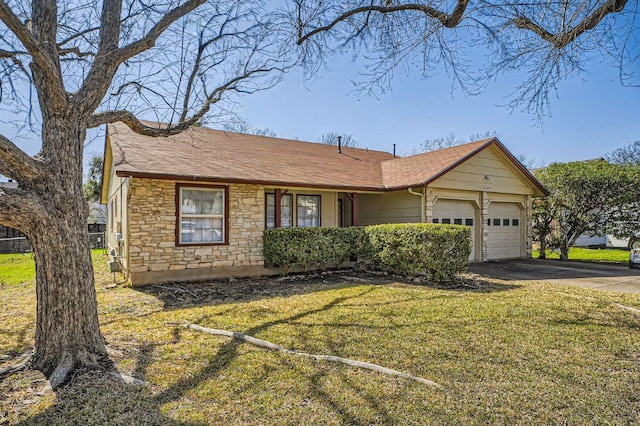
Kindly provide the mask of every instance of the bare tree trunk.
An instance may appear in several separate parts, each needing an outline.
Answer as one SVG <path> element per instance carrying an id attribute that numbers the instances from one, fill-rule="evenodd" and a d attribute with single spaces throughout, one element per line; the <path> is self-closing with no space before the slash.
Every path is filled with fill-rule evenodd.
<path id="1" fill-rule="evenodd" d="M 546 259 L 546 255 L 547 243 L 546 238 L 547 240 L 547 235 L 545 234 L 546 235 L 541 234 L 540 236 L 540 240 L 539 242 L 540 246 L 538 258 L 541 259 Z"/>
<path id="2" fill-rule="evenodd" d="M 563 239 L 560 246 L 560 260 L 565 261 L 569 260 L 568 251 L 569 253 L 569 245 L 568 245 L 566 240 Z"/>
<path id="3" fill-rule="evenodd" d="M 28 235 L 35 254 L 36 269 L 37 317 L 33 366 L 44 373 L 49 379 L 53 388 L 65 382 L 69 372 L 76 368 L 110 368 L 110 363 L 99 327 L 96 295 L 87 225 L 88 210 L 82 195 L 82 152 L 86 130 L 78 118 L 66 117 L 46 120 L 43 131 L 44 158 L 47 162 L 48 175 L 45 181 L 37 183 L 31 188 L 44 210 L 32 216 Z"/>

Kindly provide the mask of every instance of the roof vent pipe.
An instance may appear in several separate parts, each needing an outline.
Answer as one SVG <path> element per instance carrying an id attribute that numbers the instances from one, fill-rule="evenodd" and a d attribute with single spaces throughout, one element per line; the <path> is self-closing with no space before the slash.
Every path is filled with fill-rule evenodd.
<path id="1" fill-rule="evenodd" d="M 341 142 L 342 136 L 337 136 L 338 146 L 338 153 L 342 153 L 341 150 Z"/>
<path id="2" fill-rule="evenodd" d="M 393 157 L 396 158 L 396 145 L 394 142 L 393 147 Z"/>

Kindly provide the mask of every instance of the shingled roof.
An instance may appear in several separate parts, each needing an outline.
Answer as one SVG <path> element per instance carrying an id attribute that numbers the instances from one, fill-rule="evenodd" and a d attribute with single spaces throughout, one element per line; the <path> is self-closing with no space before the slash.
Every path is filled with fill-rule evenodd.
<path id="1" fill-rule="evenodd" d="M 336 146 L 238 133 L 195 127 L 177 135 L 156 138 L 137 134 L 121 123 L 108 124 L 108 140 L 111 146 L 115 170 L 118 176 L 130 176 L 198 181 L 251 183 L 337 189 L 380 191 L 420 186 L 427 184 L 489 146 L 496 145 L 509 156 L 533 184 L 544 192 L 544 188 L 535 179 L 506 149 L 498 140 L 494 138 L 412 156 L 395 158 L 391 153 L 364 149 L 343 147 L 340 154 Z"/>

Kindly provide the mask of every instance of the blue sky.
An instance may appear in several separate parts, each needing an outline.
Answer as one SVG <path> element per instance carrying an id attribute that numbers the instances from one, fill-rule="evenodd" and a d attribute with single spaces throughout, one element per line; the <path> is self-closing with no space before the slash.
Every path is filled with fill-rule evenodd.
<path id="1" fill-rule="evenodd" d="M 588 72 L 562 82 L 550 106 L 551 115 L 538 124 L 534 115 L 508 109 L 505 105 L 518 80 L 518 76 L 507 76 L 494 82 L 479 96 L 467 96 L 459 89 L 451 90 L 451 82 L 445 74 L 424 80 L 417 74 L 407 76 L 397 73 L 391 84 L 391 90 L 377 97 L 362 97 L 352 93 L 353 81 L 362 81 L 362 68 L 348 60 L 337 59 L 330 70 L 322 71 L 314 82 L 305 82 L 300 73 L 291 73 L 275 88 L 241 98 L 236 112 L 256 128 L 271 128 L 280 137 L 317 141 L 323 133 L 334 131 L 352 135 L 362 145 L 373 149 L 391 151 L 395 142 L 399 153 L 408 153 L 426 139 L 442 137 L 452 133 L 464 139 L 475 133 L 497 131 L 502 142 L 516 155 L 522 154 L 538 163 L 561 162 L 596 158 L 631 141 L 640 140 L 640 87 L 622 87 L 618 79 L 618 69 L 593 61 L 587 65 Z"/>

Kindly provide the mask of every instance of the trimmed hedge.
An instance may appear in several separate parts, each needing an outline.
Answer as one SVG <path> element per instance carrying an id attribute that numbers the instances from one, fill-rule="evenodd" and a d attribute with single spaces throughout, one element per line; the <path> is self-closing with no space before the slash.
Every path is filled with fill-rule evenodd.
<path id="1" fill-rule="evenodd" d="M 366 230 L 371 248 L 372 259 L 375 265 L 384 270 L 397 273 L 412 274 L 423 272 L 428 274 L 429 278 L 439 281 L 448 280 L 459 274 L 466 272 L 468 260 L 471 252 L 471 232 L 469 227 L 457 225 L 421 224 L 386 224 L 369 226 Z"/>
<path id="2" fill-rule="evenodd" d="M 326 265 L 335 262 L 341 263 L 347 260 L 353 255 L 367 254 L 368 246 L 364 228 L 360 227 L 319 227 L 295 228 L 279 228 L 266 230 L 263 235 L 263 253 L 265 260 L 275 266 L 290 267 L 298 265 L 306 267 L 313 267 Z"/>
<path id="3" fill-rule="evenodd" d="M 430 278 L 441 281 L 446 280 L 466 271 L 468 258 L 471 250 L 471 240 L 470 227 L 455 225 L 420 224 L 388 224 L 362 227 L 279 228 L 265 231 L 263 251 L 266 260 L 275 266 L 288 267 L 296 266 L 315 267 L 348 260 L 352 255 L 356 255 L 370 258 L 375 266 L 386 271 L 405 274 L 427 273 Z"/>

